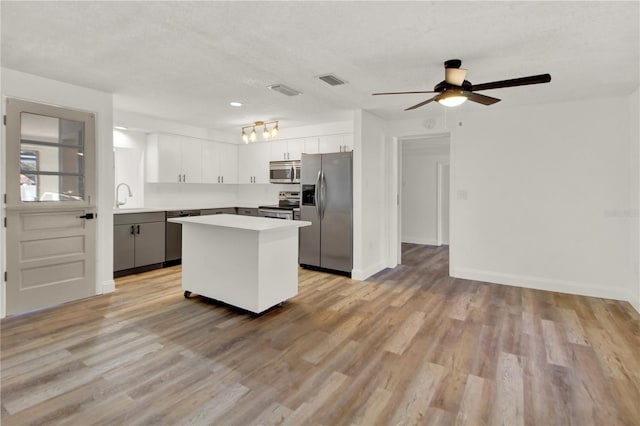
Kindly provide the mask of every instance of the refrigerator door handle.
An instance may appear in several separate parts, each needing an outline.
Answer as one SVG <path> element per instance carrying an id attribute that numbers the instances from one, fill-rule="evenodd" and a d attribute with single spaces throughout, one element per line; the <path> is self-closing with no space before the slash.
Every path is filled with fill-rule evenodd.
<path id="1" fill-rule="evenodd" d="M 324 217 L 325 210 L 326 208 L 325 204 L 326 194 L 326 181 L 324 171 L 322 171 L 321 173 L 321 177 L 320 188 L 321 186 L 320 194 L 322 203 L 321 208 L 321 221 Z"/>
<path id="2" fill-rule="evenodd" d="M 316 212 L 319 218 L 321 218 L 320 215 L 320 188 L 321 171 L 318 171 L 317 178 L 316 177 L 314 196 L 315 202 Z"/>

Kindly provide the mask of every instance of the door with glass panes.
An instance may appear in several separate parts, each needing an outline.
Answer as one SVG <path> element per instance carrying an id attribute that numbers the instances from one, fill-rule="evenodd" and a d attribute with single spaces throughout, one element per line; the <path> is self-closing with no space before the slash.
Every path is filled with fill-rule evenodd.
<path id="1" fill-rule="evenodd" d="M 95 116 L 91 113 L 14 99 L 6 99 L 6 179 L 7 259 L 6 313 L 13 314 L 55 305 L 95 294 L 95 235 L 96 231 L 94 154 L 95 150 Z"/>

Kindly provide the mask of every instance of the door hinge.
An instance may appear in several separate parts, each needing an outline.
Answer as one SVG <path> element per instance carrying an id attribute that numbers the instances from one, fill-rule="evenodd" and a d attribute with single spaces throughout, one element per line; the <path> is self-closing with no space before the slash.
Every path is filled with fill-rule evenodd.
<path id="1" fill-rule="evenodd" d="M 8 275 L 6 270 L 4 273 L 4 281 L 7 282 L 8 280 Z"/>
<path id="2" fill-rule="evenodd" d="M 6 229 L 7 225 L 7 217 L 4 217 L 4 226 Z"/>
<path id="3" fill-rule="evenodd" d="M 3 123 L 6 127 L 7 121 L 7 117 L 5 114 L 3 117 Z"/>
<path id="4" fill-rule="evenodd" d="M 4 204 L 8 203 L 7 202 L 7 195 L 5 192 L 3 197 L 4 201 Z"/>

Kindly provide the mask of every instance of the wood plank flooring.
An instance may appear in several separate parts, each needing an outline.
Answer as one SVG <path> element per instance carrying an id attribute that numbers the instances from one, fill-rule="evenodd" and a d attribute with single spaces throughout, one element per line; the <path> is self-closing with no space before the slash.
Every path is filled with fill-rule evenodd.
<path id="1" fill-rule="evenodd" d="M 3 425 L 45 424 L 76 425 L 105 424 L 119 425 L 184 424 L 245 425 L 263 424 L 382 425 L 390 424 L 497 425 L 640 425 L 640 317 L 627 303 L 448 278 L 448 249 L 404 244 L 403 265 L 383 271 L 364 283 L 316 271 L 300 270 L 300 295 L 259 318 L 201 298 L 184 299 L 180 286 L 180 266 L 117 279 L 117 292 L 5 319 L 1 323 L 1 419 Z"/>

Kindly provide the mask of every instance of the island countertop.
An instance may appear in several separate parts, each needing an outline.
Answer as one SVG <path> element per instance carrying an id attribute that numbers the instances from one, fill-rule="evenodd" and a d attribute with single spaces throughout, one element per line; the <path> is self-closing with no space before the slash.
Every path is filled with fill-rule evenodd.
<path id="1" fill-rule="evenodd" d="M 168 219 L 168 222 L 183 224 L 205 225 L 206 226 L 231 228 L 262 232 L 263 231 L 271 231 L 310 226 L 312 223 L 308 221 L 290 220 L 277 219 L 262 217 L 234 215 L 230 214 L 216 214 L 218 215 L 196 216 Z"/>

